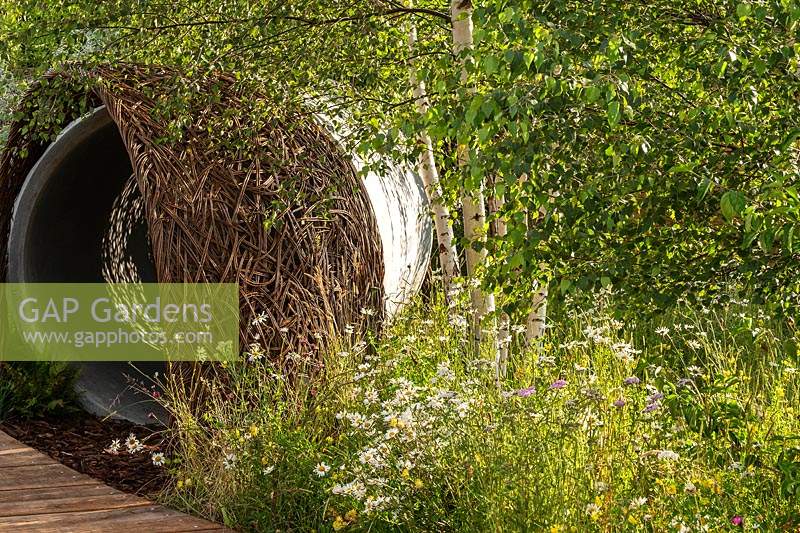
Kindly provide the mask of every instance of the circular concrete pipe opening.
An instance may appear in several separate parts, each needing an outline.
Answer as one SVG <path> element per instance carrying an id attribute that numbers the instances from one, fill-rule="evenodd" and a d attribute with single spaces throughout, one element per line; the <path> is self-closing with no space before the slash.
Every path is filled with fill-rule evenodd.
<path id="1" fill-rule="evenodd" d="M 102 242 L 108 228 L 113 204 L 132 172 L 131 164 L 118 130 L 105 108 L 99 108 L 89 115 L 70 124 L 49 147 L 28 175 L 15 204 L 9 242 L 8 282 L 49 282 L 72 283 L 103 282 Z M 81 363 L 77 387 L 87 411 L 103 416 L 110 415 L 143 424 L 153 423 L 150 412 L 163 421 L 165 415 L 148 396 L 136 391 L 132 379 L 149 388 L 155 372 L 164 373 L 165 363 L 103 363 Z M 133 231 L 129 247 L 144 282 L 156 281 L 154 268 L 149 250 L 146 225 L 142 224 Z"/>

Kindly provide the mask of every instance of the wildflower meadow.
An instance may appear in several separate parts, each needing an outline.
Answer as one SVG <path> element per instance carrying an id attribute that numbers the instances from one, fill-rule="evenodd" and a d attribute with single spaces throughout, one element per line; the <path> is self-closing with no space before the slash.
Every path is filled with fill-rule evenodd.
<path id="1" fill-rule="evenodd" d="M 225 386 L 213 386 L 198 419 L 178 387 L 165 387 L 164 404 L 175 416 L 173 448 L 163 461 L 173 480 L 165 496 L 173 505 L 247 529 L 285 531 L 687 531 L 792 530 L 798 526 L 800 395 L 796 334 L 759 307 L 737 299 L 705 308 L 684 303 L 655 321 L 639 322 L 613 319 L 611 293 L 599 294 L 591 307 L 573 303 L 561 309 L 541 346 L 523 349 L 523 327 L 512 328 L 509 344 L 521 351 L 507 378 L 498 383 L 494 362 L 465 344 L 463 326 L 443 304 L 417 304 L 396 320 L 382 338 L 346 338 L 322 362 L 298 361 L 305 372 L 290 383 L 272 363 L 257 356 L 243 367 L 221 369 L 230 380 Z"/>

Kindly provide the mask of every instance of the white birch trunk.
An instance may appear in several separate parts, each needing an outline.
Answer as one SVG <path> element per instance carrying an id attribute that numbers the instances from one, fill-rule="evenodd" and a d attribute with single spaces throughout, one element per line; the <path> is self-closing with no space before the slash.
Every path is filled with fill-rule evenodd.
<path id="1" fill-rule="evenodd" d="M 525 340 L 527 346 L 532 347 L 544 336 L 546 328 L 548 288 L 546 284 L 537 280 L 534 284 L 534 292 L 531 303 L 531 309 L 527 317 L 526 323 Z M 535 223 L 533 219 L 528 212 L 527 220 L 528 228 Z M 546 216 L 546 209 L 542 206 L 538 212 L 539 216 Z M 520 182 L 525 182 L 528 178 L 527 174 L 523 174 L 520 178 Z"/>
<path id="2" fill-rule="evenodd" d="M 501 313 L 498 319 L 496 358 L 495 368 L 496 370 L 496 380 L 499 387 L 502 380 L 506 378 L 509 353 L 509 348 L 511 339 L 510 332 L 510 318 L 507 313 Z M 488 206 L 489 212 L 493 219 L 492 226 L 492 230 L 494 235 L 501 238 L 507 236 L 507 223 L 498 215 L 504 204 L 504 196 L 497 194 L 495 187 L 495 192 L 488 198 Z"/>
<path id="3" fill-rule="evenodd" d="M 419 134 L 419 141 L 424 147 L 419 157 L 418 166 L 430 203 L 437 236 L 439 259 L 442 270 L 444 291 L 449 302 L 453 290 L 453 278 L 460 276 L 460 271 L 454 235 L 451 223 L 449 209 L 442 203 L 442 190 L 436 165 L 431 138 L 426 132 Z M 417 109 L 420 115 L 425 115 L 429 108 L 429 104 L 424 81 L 418 79 L 413 57 L 409 63 L 409 79 Z M 417 36 L 416 28 L 412 23 L 409 28 L 408 43 L 409 50 L 412 56 L 415 52 Z"/>
<path id="4" fill-rule="evenodd" d="M 527 318 L 525 339 L 526 337 L 526 344 L 530 347 L 537 343 L 545 333 L 546 328 L 547 306 L 548 289 L 546 285 L 538 282 L 532 299 L 532 306 Z"/>
<path id="5" fill-rule="evenodd" d="M 462 200 L 465 237 L 470 244 L 485 240 L 486 208 L 482 183 L 477 190 L 464 193 Z M 452 0 L 450 5 L 453 36 L 453 50 L 456 55 L 473 46 L 472 0 Z M 474 317 L 472 330 L 476 347 L 480 344 L 483 337 L 483 318 L 495 309 L 494 295 L 483 291 L 479 286 L 471 286 L 471 300 Z M 487 254 L 486 249 L 474 250 L 472 246 L 468 246 L 465 252 L 468 278 L 474 278 L 480 264 L 485 263 Z M 462 173 L 466 173 L 469 160 L 469 146 L 459 145 L 457 151 L 458 166 Z M 468 79 L 466 68 L 462 65 L 461 77 L 462 83 L 467 83 Z"/>

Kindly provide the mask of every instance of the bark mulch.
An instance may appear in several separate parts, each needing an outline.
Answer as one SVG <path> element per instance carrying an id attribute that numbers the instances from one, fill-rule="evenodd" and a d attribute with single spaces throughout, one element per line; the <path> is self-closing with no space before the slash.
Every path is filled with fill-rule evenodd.
<path id="1" fill-rule="evenodd" d="M 75 412 L 65 416 L 26 420 L 7 420 L 0 423 L 0 429 L 21 442 L 49 456 L 72 469 L 99 480 L 121 491 L 147 497 L 154 497 L 165 485 L 167 478 L 164 468 L 155 466 L 150 455 L 156 451 L 163 451 L 160 435 L 152 429 L 120 420 L 102 420 L 83 412 Z M 138 453 L 128 453 L 124 440 L 133 433 L 144 446 Z M 115 455 L 107 451 L 114 438 L 121 441 L 120 451 Z"/>

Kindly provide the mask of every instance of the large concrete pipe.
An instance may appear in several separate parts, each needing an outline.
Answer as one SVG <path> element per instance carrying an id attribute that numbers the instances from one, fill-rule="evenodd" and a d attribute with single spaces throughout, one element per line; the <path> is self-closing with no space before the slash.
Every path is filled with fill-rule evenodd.
<path id="1" fill-rule="evenodd" d="M 15 203 L 9 241 L 8 282 L 103 282 L 103 238 L 107 231 L 113 204 L 132 172 L 132 166 L 116 124 L 102 107 L 69 124 L 48 148 L 29 173 Z M 419 289 L 430 259 L 433 232 L 423 185 L 416 173 L 396 165 L 384 175 L 369 173 L 364 182 L 371 202 L 381 237 L 385 265 L 384 287 L 387 316 L 391 316 Z M 132 379 L 145 384 L 155 373 L 164 371 L 164 363 L 85 363 L 80 365 L 80 375 L 77 384 L 83 406 L 89 411 L 102 416 L 109 415 L 141 423 L 153 423 L 151 412 L 162 415 L 150 397 L 138 393 L 130 386 Z M 155 271 L 149 254 L 146 224 L 134 229 L 129 248 L 143 281 L 156 281 Z M 354 159 L 357 168 L 361 161 Z"/>

